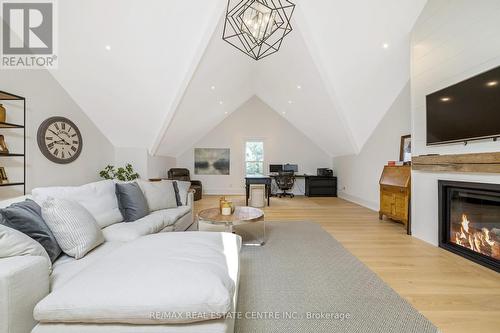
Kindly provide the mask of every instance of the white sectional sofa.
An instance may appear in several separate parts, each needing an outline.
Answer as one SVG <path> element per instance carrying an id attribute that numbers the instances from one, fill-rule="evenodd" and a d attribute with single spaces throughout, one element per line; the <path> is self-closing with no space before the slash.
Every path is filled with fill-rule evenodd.
<path id="1" fill-rule="evenodd" d="M 20 256 L 0 259 L 0 333 L 56 333 L 143 332 L 147 333 L 192 332 L 232 332 L 234 328 L 234 316 L 223 316 L 227 312 L 235 311 L 239 278 L 239 253 L 242 240 L 234 234 L 197 232 L 193 217 L 193 194 L 188 192 L 185 205 L 175 208 L 156 211 L 135 222 L 121 222 L 121 216 L 113 195 L 114 182 L 105 181 L 86 185 L 78 188 L 55 188 L 35 189 L 30 197 L 37 202 L 43 201 L 45 197 L 68 197 L 80 203 L 92 212 L 104 235 L 105 242 L 78 260 L 63 254 L 53 264 L 51 273 L 44 257 L 30 256 Z M 23 201 L 28 197 L 21 197 L 11 200 L 0 202 L 1 209 L 15 202 Z"/>

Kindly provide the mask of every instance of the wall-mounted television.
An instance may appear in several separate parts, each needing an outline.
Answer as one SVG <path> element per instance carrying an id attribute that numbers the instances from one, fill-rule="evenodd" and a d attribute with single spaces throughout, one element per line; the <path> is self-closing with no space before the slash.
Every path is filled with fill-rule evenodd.
<path id="1" fill-rule="evenodd" d="M 500 137 L 500 66 L 481 74 L 426 96 L 427 114 L 427 145 L 432 145 L 457 142 L 464 142 L 475 140 Z"/>

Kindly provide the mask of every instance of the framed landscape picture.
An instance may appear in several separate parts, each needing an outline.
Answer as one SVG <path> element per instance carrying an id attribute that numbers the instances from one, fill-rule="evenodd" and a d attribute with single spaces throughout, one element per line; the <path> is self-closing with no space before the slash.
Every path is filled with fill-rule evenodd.
<path id="1" fill-rule="evenodd" d="M 195 148 L 194 153 L 194 169 L 196 175 L 230 175 L 230 149 L 224 148 Z"/>

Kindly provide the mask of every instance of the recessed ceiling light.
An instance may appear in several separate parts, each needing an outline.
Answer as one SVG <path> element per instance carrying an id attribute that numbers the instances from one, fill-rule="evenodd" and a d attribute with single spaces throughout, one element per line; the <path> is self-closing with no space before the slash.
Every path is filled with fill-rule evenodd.
<path id="1" fill-rule="evenodd" d="M 287 112 L 282 112 L 283 115 L 287 114 L 285 113 Z"/>
<path id="2" fill-rule="evenodd" d="M 440 101 L 445 102 L 451 101 L 451 98 L 449 97 L 442 97 L 440 100 Z"/>
<path id="3" fill-rule="evenodd" d="M 288 104 L 293 104 L 293 102 L 294 101 L 290 100 L 289 99 Z"/>
<path id="4" fill-rule="evenodd" d="M 229 113 L 227 111 L 223 113 L 226 115 Z"/>
<path id="5" fill-rule="evenodd" d="M 385 43 L 381 46 L 385 49 L 388 49 L 389 48 L 389 44 L 387 43 Z"/>
<path id="6" fill-rule="evenodd" d="M 110 45 L 106 45 L 105 48 L 108 52 L 109 51 L 111 50 L 111 46 Z"/>
<path id="7" fill-rule="evenodd" d="M 297 85 L 297 89 L 299 90 L 303 88 L 302 87 L 301 85 Z"/>
<path id="8" fill-rule="evenodd" d="M 219 101 L 219 104 L 222 105 L 224 104 L 224 101 Z"/>
<path id="9" fill-rule="evenodd" d="M 489 87 L 493 87 L 498 85 L 499 83 L 499 81 L 491 81 L 489 82 L 488 82 L 485 84 Z"/>
<path id="10" fill-rule="evenodd" d="M 214 85 L 212 85 L 211 88 L 211 90 L 216 90 L 216 86 Z"/>

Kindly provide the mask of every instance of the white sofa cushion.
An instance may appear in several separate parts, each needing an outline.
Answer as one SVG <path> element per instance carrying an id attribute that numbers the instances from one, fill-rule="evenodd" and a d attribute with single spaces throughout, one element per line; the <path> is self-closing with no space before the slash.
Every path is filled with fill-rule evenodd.
<path id="1" fill-rule="evenodd" d="M 231 308 L 237 278 L 234 273 L 239 264 L 240 237 L 229 233 L 184 232 L 186 233 L 163 233 L 147 236 L 126 244 L 95 262 L 38 303 L 34 311 L 35 319 L 43 323 L 111 323 L 144 324 L 181 323 L 207 320 L 205 319 L 223 317 Z M 162 314 L 175 313 L 175 316 L 153 316 L 158 312 Z M 195 319 L 190 313 L 200 314 Z"/>
<path id="2" fill-rule="evenodd" d="M 123 218 L 119 210 L 117 198 L 115 192 L 115 184 L 111 179 L 74 187 L 49 187 L 33 189 L 32 193 L 33 199 L 41 206 L 49 197 L 73 200 L 77 202 L 87 209 L 93 216 L 101 228 L 123 221 Z"/>
<path id="3" fill-rule="evenodd" d="M 17 256 L 40 256 L 46 259 L 50 272 L 52 268 L 51 260 L 47 252 L 40 243 L 23 233 L 16 230 L 0 224 L 0 258 L 5 258 Z"/>
<path id="4" fill-rule="evenodd" d="M 164 226 L 166 227 L 174 224 L 178 221 L 177 220 L 181 218 L 191 211 L 191 207 L 185 206 L 181 206 L 179 207 L 170 209 L 166 209 L 153 212 L 151 215 L 161 216 L 161 217 L 164 222 Z"/>
<path id="5" fill-rule="evenodd" d="M 150 214 L 142 218 L 133 222 L 126 222 L 114 224 L 103 229 L 104 238 L 108 242 L 128 242 L 136 239 L 140 237 L 160 232 L 165 226 L 165 221 L 162 215 L 155 214 Z"/>
<path id="6" fill-rule="evenodd" d="M 54 262 L 51 277 L 51 289 L 53 290 L 58 289 L 84 269 L 97 260 L 105 256 L 118 248 L 124 244 L 119 242 L 106 242 L 89 252 L 85 257 L 78 260 L 64 254 Z"/>
<path id="7" fill-rule="evenodd" d="M 145 196 L 148 203 L 149 208 L 150 212 L 151 212 L 163 209 L 176 208 L 177 204 L 174 186 L 173 185 L 173 181 L 168 180 L 164 180 L 155 182 L 151 182 L 140 180 L 139 179 L 138 183 Z"/>
<path id="8" fill-rule="evenodd" d="M 90 212 L 77 202 L 63 199 L 50 198 L 45 200 L 42 206 L 42 215 L 47 225 L 52 232 L 63 252 L 76 259 L 82 258 L 88 252 L 104 242 L 103 233 Z"/>

